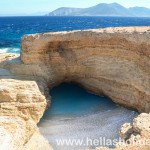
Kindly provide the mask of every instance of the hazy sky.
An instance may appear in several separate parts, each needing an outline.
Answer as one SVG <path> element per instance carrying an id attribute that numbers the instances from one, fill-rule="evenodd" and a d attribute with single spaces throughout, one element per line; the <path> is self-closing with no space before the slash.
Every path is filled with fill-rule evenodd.
<path id="1" fill-rule="evenodd" d="M 34 13 L 43 12 L 43 13 L 52 11 L 60 7 L 76 7 L 83 8 L 96 5 L 96 4 L 103 3 L 111 3 L 116 2 L 126 7 L 138 6 L 142 6 L 150 8 L 150 0 L 0 0 L 0 15 L 27 15 L 29 14 L 34 15 Z"/>

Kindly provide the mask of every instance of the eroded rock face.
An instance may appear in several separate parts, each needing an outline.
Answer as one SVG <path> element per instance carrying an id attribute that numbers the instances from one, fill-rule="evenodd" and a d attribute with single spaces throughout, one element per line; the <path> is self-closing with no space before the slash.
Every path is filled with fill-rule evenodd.
<path id="1" fill-rule="evenodd" d="M 22 48 L 21 59 L 24 64 L 29 65 L 37 65 L 43 69 L 42 73 L 36 71 L 36 75 L 42 76 L 46 79 L 50 86 L 57 82 L 61 82 L 65 80 L 73 81 L 79 83 L 89 90 L 97 94 L 101 95 L 105 95 L 109 97 L 117 103 L 130 107 L 134 108 L 141 112 L 150 112 L 150 41 L 149 34 L 150 27 L 130 27 L 128 28 L 114 28 L 80 31 L 66 32 L 50 33 L 30 35 L 24 36 L 22 39 Z"/>
<path id="2" fill-rule="evenodd" d="M 0 149 L 5 150 L 43 150 L 43 148 L 46 150 L 50 150 L 52 149 L 46 140 L 39 133 L 37 128 L 37 124 L 42 116 L 46 108 L 49 99 L 47 86 L 42 78 L 38 77 L 20 74 L 21 75 L 15 75 L 15 71 L 12 70 L 21 68 L 25 71 L 29 71 L 27 66 L 23 67 L 25 66 L 20 62 L 18 55 L 8 54 L 2 54 L 0 57 Z"/>
<path id="3" fill-rule="evenodd" d="M 1 54 L 0 59 L 0 132 L 4 133 L 4 137 L 7 132 L 10 138 L 8 142 L 10 146 L 14 147 L 15 150 L 22 148 L 33 149 L 35 148 L 35 145 L 31 145 L 30 139 L 35 139 L 36 135 L 39 135 L 38 139 L 42 139 L 38 133 L 36 123 L 38 123 L 44 112 L 50 99 L 48 92 L 48 87 L 50 88 L 64 81 L 72 81 L 80 84 L 93 93 L 100 95 L 105 95 L 111 98 L 115 102 L 122 105 L 136 109 L 140 112 L 150 112 L 150 32 L 150 27 L 131 27 L 127 28 L 112 28 L 92 30 L 80 31 L 64 32 L 27 35 L 22 38 L 22 42 L 21 59 L 18 55 L 12 54 Z M 133 129 L 142 130 L 140 133 L 147 138 L 149 138 L 149 134 L 147 134 L 140 128 L 147 125 L 137 123 L 138 127 L 133 126 Z M 21 142 L 17 143 L 19 137 L 15 136 L 19 133 L 23 134 L 20 136 Z M 126 131 L 125 129 L 123 135 L 127 138 L 128 134 L 125 135 Z M 0 139 L 0 143 L 2 143 L 3 135 Z M 52 148 L 46 146 L 47 150 Z M 46 141 L 42 142 L 47 145 Z M 5 149 L 9 150 L 8 147 Z M 22 123 L 23 129 L 21 126 Z"/>

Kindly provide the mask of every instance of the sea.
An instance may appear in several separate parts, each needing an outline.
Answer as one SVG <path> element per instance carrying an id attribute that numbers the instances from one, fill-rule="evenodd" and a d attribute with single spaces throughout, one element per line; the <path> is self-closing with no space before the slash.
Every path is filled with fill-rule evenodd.
<path id="1" fill-rule="evenodd" d="M 105 146 L 112 147 L 116 145 L 101 145 L 100 143 L 97 145 L 87 145 L 86 138 L 93 140 L 102 138 L 111 139 L 111 140 L 119 138 L 119 132 L 121 125 L 127 122 L 132 123 L 133 119 L 139 114 L 136 112 L 122 107 L 116 104 L 110 99 L 106 97 L 100 97 L 88 92 L 84 89 L 78 85 L 69 83 L 64 83 L 56 87 L 55 87 L 50 91 L 51 99 L 51 106 L 44 114 L 41 120 L 38 124 L 39 129 L 41 133 L 48 141 L 52 147 L 56 150 L 83 150 L 89 148 L 94 148 L 97 146 Z M 42 17 L 0 17 L 0 54 L 5 53 L 15 53 L 20 54 L 20 49 L 21 37 L 26 34 L 42 33 L 49 32 L 65 31 L 101 28 L 112 27 L 140 26 L 150 26 L 150 18 L 118 17 L 50 17 L 44 16 Z M 68 145 L 65 143 L 62 145 L 58 145 L 57 140 L 80 140 L 84 142 L 79 145 Z"/>
<path id="2" fill-rule="evenodd" d="M 146 18 L 122 17 L 53 17 L 43 16 L 37 17 L 33 16 L 35 17 L 0 17 L 0 53 L 7 53 L 5 52 L 14 53 L 20 53 L 20 41 L 22 36 L 26 34 L 43 33 L 48 32 L 52 32 L 61 31 L 90 29 L 97 28 L 115 27 L 130 26 L 149 26 L 150 24 L 150 18 Z"/>

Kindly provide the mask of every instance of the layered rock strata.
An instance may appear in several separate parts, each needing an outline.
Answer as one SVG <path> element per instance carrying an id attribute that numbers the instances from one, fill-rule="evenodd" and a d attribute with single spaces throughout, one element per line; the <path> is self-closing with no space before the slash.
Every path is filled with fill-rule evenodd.
<path id="1" fill-rule="evenodd" d="M 13 54 L 1 54 L 0 57 L 0 130 L 1 134 L 0 143 L 4 148 L 9 150 L 9 147 L 5 146 L 3 138 L 9 136 L 7 143 L 16 150 L 21 147 L 22 149 L 28 144 L 28 149 L 35 146 L 30 146 L 31 142 L 30 141 L 34 135 L 39 135 L 36 125 L 38 123 L 50 101 L 50 97 L 48 93 L 48 89 L 62 82 L 74 82 L 78 83 L 89 91 L 99 95 L 104 95 L 110 97 L 115 102 L 121 105 L 129 107 L 137 110 L 140 112 L 150 112 L 150 33 L 150 27 L 130 27 L 126 28 L 112 28 L 78 31 L 50 33 L 27 35 L 22 38 L 21 56 Z M 48 143 L 43 138 L 43 143 Z M 46 146 L 47 150 L 52 148 Z"/>
<path id="2" fill-rule="evenodd" d="M 28 67 L 22 64 L 18 55 L 10 54 L 1 54 L 0 57 L 0 149 L 5 150 L 43 150 L 43 148 L 46 150 L 50 150 L 52 149 L 48 143 L 38 131 L 37 124 L 42 116 L 47 106 L 48 98 L 49 100 L 47 86 L 43 78 L 27 75 L 19 74 L 21 75 L 15 75 L 16 69 L 20 69 L 22 68 L 25 72 L 29 71 Z"/>
<path id="3" fill-rule="evenodd" d="M 136 28 L 131 27 L 127 28 L 114 28 L 80 31 L 50 33 L 30 35 L 24 36 L 22 39 L 22 46 L 21 59 L 24 65 L 34 65 L 38 66 L 37 70 L 32 71 L 33 74 L 44 77 L 50 86 L 56 83 L 59 83 L 66 80 L 75 82 L 79 83 L 87 89 L 97 94 L 104 95 L 109 97 L 117 103 L 134 108 L 142 112 L 149 112 L 150 108 L 150 41 L 149 34 L 150 27 L 138 27 Z"/>

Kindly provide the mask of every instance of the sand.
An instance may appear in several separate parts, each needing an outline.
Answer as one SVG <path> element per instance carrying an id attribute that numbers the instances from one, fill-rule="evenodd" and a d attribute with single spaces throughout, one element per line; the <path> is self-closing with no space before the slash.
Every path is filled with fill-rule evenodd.
<path id="1" fill-rule="evenodd" d="M 105 145 L 102 143 L 92 144 L 91 139 L 98 139 L 102 138 L 111 139 L 115 139 L 119 138 L 119 132 L 121 125 L 125 123 L 125 122 L 129 122 L 132 123 L 134 117 L 135 118 L 138 114 L 138 113 L 119 106 L 117 108 L 103 112 L 99 112 L 85 116 L 75 117 L 69 119 L 61 120 L 57 119 L 57 120 L 54 119 L 50 120 L 42 119 L 38 126 L 42 135 L 47 139 L 54 149 L 55 150 L 84 150 L 88 148 L 94 148 L 94 147 L 103 145 L 104 146 L 108 146 L 110 145 Z M 82 144 L 78 145 L 74 144 L 67 146 L 66 144 L 60 145 L 59 146 L 56 140 L 61 140 L 61 139 L 65 140 L 70 139 L 76 139 L 74 140 L 80 139 Z"/>

